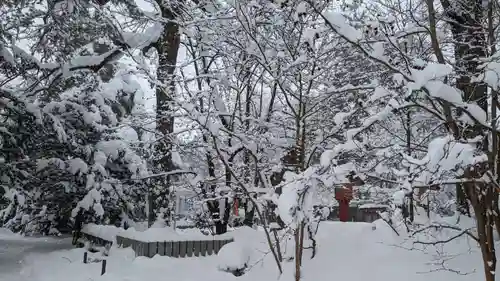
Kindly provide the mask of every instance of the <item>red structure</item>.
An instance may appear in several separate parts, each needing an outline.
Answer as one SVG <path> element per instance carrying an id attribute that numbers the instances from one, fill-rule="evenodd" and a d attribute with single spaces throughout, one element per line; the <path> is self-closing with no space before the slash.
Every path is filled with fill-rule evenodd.
<path id="1" fill-rule="evenodd" d="M 239 202 L 238 198 L 235 198 L 234 201 L 234 208 L 233 212 L 235 216 L 238 216 L 239 214 Z"/>
<path id="2" fill-rule="evenodd" d="M 343 222 L 347 222 L 349 219 L 349 203 L 353 198 L 353 193 L 352 184 L 349 184 L 342 188 L 337 188 L 335 191 L 335 199 L 338 201 L 339 205 L 339 220 Z"/>

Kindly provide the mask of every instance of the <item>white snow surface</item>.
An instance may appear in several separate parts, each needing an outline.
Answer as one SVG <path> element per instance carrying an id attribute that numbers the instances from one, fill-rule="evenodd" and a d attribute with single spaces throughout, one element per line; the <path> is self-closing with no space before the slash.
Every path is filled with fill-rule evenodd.
<path id="1" fill-rule="evenodd" d="M 109 225 L 107 225 L 87 224 L 83 226 L 82 231 L 83 232 L 90 235 L 104 239 L 104 240 L 113 242 L 116 241 L 116 236 L 121 234 L 124 230 L 124 229 Z"/>
<path id="2" fill-rule="evenodd" d="M 329 222 L 321 224 L 317 238 L 319 247 L 315 259 L 310 259 L 310 250 L 305 250 L 302 271 L 302 281 L 327 281 L 333 278 L 360 281 L 380 281 L 395 280 L 418 281 L 436 280 L 449 281 L 474 281 L 483 280 L 481 260 L 477 247 L 464 237 L 437 251 L 432 246 L 425 250 L 410 250 L 403 248 L 405 241 L 394 233 L 384 222 L 380 220 L 372 224 L 366 223 L 351 223 Z M 235 231 L 236 242 L 224 246 L 218 256 L 194 258 L 173 258 L 158 256 L 152 258 L 136 257 L 131 249 L 112 248 L 108 257 L 104 257 L 100 254 L 91 254 L 91 258 L 107 258 L 107 270 L 105 275 L 100 276 L 101 263 L 82 264 L 83 250 L 79 249 L 44 254 L 43 257 L 33 256 L 25 266 L 21 274 L 24 280 L 37 281 L 86 281 L 90 280 L 107 281 L 171 280 L 190 281 L 206 280 L 231 281 L 250 281 L 293 280 L 293 261 L 283 261 L 284 274 L 280 276 L 265 243 L 265 237 L 262 231 L 247 228 L 240 232 Z M 249 268 L 245 275 L 237 277 L 220 269 L 238 265 L 246 262 Z M 464 276 L 445 270 L 440 270 L 441 266 L 439 252 L 453 256 L 449 259 L 443 265 L 452 270 L 459 270 Z M 285 257 L 293 256 L 292 248 L 293 240 L 287 240 L 282 243 Z"/>
<path id="3" fill-rule="evenodd" d="M 124 229 L 109 225 L 85 224 L 82 231 L 86 233 L 103 239 L 109 241 L 116 241 L 116 236 L 118 235 L 122 237 L 144 242 L 178 241 L 207 240 L 224 240 L 234 238 L 230 232 L 222 235 L 212 236 L 203 235 L 201 232 L 196 229 L 179 232 L 169 227 L 159 228 L 153 227 L 143 231 L 139 231 L 131 227 L 126 230 Z"/>
<path id="4" fill-rule="evenodd" d="M 362 33 L 347 23 L 346 18 L 341 14 L 336 12 L 330 11 L 324 14 L 325 18 L 328 22 L 335 30 L 337 32 L 341 35 L 345 37 L 347 39 L 352 42 L 356 42 L 362 38 Z"/>
<path id="5" fill-rule="evenodd" d="M 63 249 L 71 249 L 72 247 L 70 239 L 62 238 L 64 239 L 48 237 L 28 237 L 13 233 L 9 230 L 4 228 L 0 228 L 0 281 L 31 281 L 31 278 L 26 278 L 20 273 L 29 263 L 33 256 L 44 255 L 55 251 L 59 251 Z M 54 263 L 56 267 L 59 263 Z"/>
<path id="6" fill-rule="evenodd" d="M 265 252 L 267 245 L 264 243 L 258 243 L 263 241 L 255 240 L 256 230 L 248 227 L 242 227 L 236 231 L 235 236 L 237 237 L 235 242 L 224 245 L 218 254 L 218 269 L 225 271 L 232 270 L 241 269 L 246 266 L 250 266 L 256 263 L 260 257 L 260 255 L 256 249 L 264 250 Z"/>
<path id="7" fill-rule="evenodd" d="M 421 159 L 409 159 L 418 166 L 419 165 L 425 165 L 428 171 L 421 173 L 417 180 L 423 183 L 427 183 L 431 180 L 441 179 L 444 180 L 446 175 L 452 173 L 451 177 L 454 178 L 463 172 L 460 167 L 465 167 L 474 165 L 478 163 L 483 163 L 488 160 L 486 154 L 477 154 L 474 143 L 464 143 L 455 141 L 452 136 L 446 136 L 444 137 L 436 138 L 429 143 L 427 154 Z"/>

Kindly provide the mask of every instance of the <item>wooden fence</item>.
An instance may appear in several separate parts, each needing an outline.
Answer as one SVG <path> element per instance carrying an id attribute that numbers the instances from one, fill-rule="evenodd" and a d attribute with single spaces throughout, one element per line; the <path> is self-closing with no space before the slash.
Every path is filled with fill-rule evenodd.
<path id="1" fill-rule="evenodd" d="M 234 241 L 233 239 L 217 240 L 206 240 L 184 241 L 171 241 L 149 242 L 144 242 L 119 236 L 117 236 L 117 245 L 123 247 L 130 247 L 133 249 L 137 256 L 153 257 L 157 254 L 163 256 L 175 257 L 179 258 L 190 257 L 207 256 L 217 254 L 223 246 Z"/>
<path id="2" fill-rule="evenodd" d="M 179 258 L 190 257 L 207 256 L 217 254 L 223 246 L 234 241 L 233 239 L 218 240 L 214 239 L 187 241 L 171 241 L 149 242 L 145 242 L 127 238 L 120 236 L 116 236 L 116 241 L 118 246 L 123 248 L 130 247 L 132 248 L 137 256 L 153 257 L 157 254 L 162 256 L 166 256 Z M 82 231 L 81 236 L 93 244 L 100 246 L 112 245 L 113 241 L 106 240 L 102 238 L 83 232 Z"/>
<path id="3" fill-rule="evenodd" d="M 370 223 L 380 218 L 378 212 L 383 212 L 387 210 L 387 207 L 379 206 L 375 207 L 349 206 L 349 221 L 358 222 L 368 222 Z M 339 220 L 338 215 L 338 207 L 332 207 L 331 212 L 327 220 L 334 221 Z"/>

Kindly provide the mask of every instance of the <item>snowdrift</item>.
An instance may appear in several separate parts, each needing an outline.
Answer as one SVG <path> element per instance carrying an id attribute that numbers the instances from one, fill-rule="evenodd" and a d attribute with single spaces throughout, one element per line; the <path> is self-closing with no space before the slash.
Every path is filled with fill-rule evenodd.
<path id="1" fill-rule="evenodd" d="M 446 246 L 430 247 L 411 250 L 414 245 L 398 236 L 384 222 L 379 220 L 372 224 L 366 223 L 351 223 L 329 222 L 322 224 L 317 236 L 319 246 L 316 257 L 311 260 L 309 250 L 304 252 L 302 281 L 329 281 L 333 279 L 356 281 L 385 281 L 389 280 L 422 281 L 434 280 L 453 281 L 475 281 L 483 279 L 481 260 L 476 245 L 471 244 L 464 238 L 451 245 L 454 253 L 448 254 Z M 179 259 L 156 256 L 150 259 L 142 257 L 134 258 L 133 250 L 113 248 L 108 258 L 108 268 L 105 276 L 100 276 L 100 264 L 82 264 L 83 250 L 79 249 L 52 253 L 41 258 L 33 258 L 27 265 L 22 274 L 29 281 L 79 281 L 96 280 L 121 281 L 164 280 L 167 275 L 169 280 L 188 281 L 211 280 L 224 281 L 228 280 L 255 281 L 293 280 L 293 261 L 284 262 L 284 274 L 279 276 L 276 266 L 266 245 L 264 232 L 247 228 L 234 231 L 235 242 L 224 246 L 218 256 Z M 220 269 L 237 267 L 246 263 L 248 270 L 243 276 L 237 277 Z M 284 241 L 285 257 L 293 257 L 292 245 L 294 241 Z"/>

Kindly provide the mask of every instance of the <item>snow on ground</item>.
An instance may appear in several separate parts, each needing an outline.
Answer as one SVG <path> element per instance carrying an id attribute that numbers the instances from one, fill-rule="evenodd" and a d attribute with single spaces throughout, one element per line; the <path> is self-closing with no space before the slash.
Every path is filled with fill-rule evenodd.
<path id="1" fill-rule="evenodd" d="M 46 254 L 55 251 L 59 251 L 63 249 L 72 249 L 71 240 L 66 238 L 36 237 L 26 237 L 13 233 L 6 229 L 0 228 L 0 281 L 25 281 L 20 274 L 20 272 L 26 264 L 27 259 L 33 257 L 34 254 Z"/>
<path id="2" fill-rule="evenodd" d="M 224 240 L 233 238 L 231 233 L 227 233 L 222 235 L 210 236 L 203 235 L 198 229 L 187 229 L 181 230 L 168 227 L 152 227 L 148 229 L 140 231 L 132 227 L 125 230 L 121 228 L 110 225 L 85 224 L 82 230 L 83 232 L 108 241 L 115 241 L 116 236 L 118 235 L 125 238 L 133 239 L 138 241 L 149 242 L 174 241 L 203 240 Z"/>
<path id="3" fill-rule="evenodd" d="M 430 247 L 425 250 L 410 250 L 403 248 L 411 245 L 402 241 L 384 222 L 378 220 L 375 224 L 330 222 L 323 223 L 317 236 L 319 248 L 315 259 L 309 259 L 310 252 L 304 252 L 303 281 L 324 281 L 334 279 L 356 281 L 391 281 L 395 280 L 416 281 L 438 280 L 449 281 L 475 281 L 483 279 L 481 261 L 475 245 L 469 245 L 464 240 L 449 246 L 454 250 L 454 255 L 445 256 L 446 249 Z M 293 280 L 293 262 L 285 262 L 285 272 L 280 278 L 272 258 L 266 249 L 264 234 L 260 231 L 245 228 L 234 231 L 235 245 L 228 244 L 226 250 L 222 249 L 220 255 L 200 258 L 188 258 L 180 259 L 157 256 L 151 259 L 143 257 L 136 258 L 132 250 L 113 248 L 107 258 L 107 274 L 100 276 L 101 263 L 82 264 L 84 249 L 78 249 L 54 252 L 40 256 L 32 255 L 22 271 L 23 280 L 38 281 L 127 281 L 160 280 L 195 281 L 203 280 L 216 281 Z M 225 265 L 230 266 L 239 262 L 247 263 L 251 269 L 244 275 L 239 278 L 220 270 Z M 92 254 L 91 258 L 104 258 L 99 254 Z M 449 270 L 458 270 L 466 275 L 454 273 Z M 286 253 L 285 257 L 293 255 Z"/>

